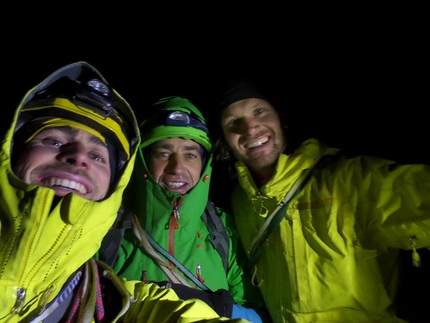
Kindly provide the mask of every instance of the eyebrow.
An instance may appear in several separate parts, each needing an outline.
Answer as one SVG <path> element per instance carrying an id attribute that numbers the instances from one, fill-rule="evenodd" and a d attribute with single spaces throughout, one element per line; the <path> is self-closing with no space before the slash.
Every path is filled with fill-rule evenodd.
<path id="1" fill-rule="evenodd" d="M 76 136 L 79 132 L 80 131 L 86 131 L 84 130 L 67 126 L 62 126 L 60 127 L 53 128 L 51 129 L 56 129 L 67 134 L 71 136 Z M 105 147 L 107 147 L 107 144 L 103 143 L 104 142 L 97 137 L 89 133 L 90 135 L 90 137 L 89 142 L 91 143 Z"/>
<path id="2" fill-rule="evenodd" d="M 90 143 L 91 143 L 105 147 L 107 147 L 107 144 L 103 143 L 99 138 L 93 135 L 91 135 L 90 139 Z"/>
<path id="3" fill-rule="evenodd" d="M 159 145 L 155 144 L 154 147 L 154 149 L 158 149 L 162 148 L 163 149 L 172 150 L 174 146 L 174 145 L 169 144 L 165 144 Z M 194 146 L 187 146 L 189 145 L 185 146 L 185 150 L 188 151 L 200 151 L 200 147 L 198 146 L 192 145 Z"/>

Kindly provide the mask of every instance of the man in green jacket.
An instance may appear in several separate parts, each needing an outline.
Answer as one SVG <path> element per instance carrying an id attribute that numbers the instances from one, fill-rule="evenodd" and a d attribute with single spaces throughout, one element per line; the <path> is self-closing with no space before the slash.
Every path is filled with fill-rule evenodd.
<path id="1" fill-rule="evenodd" d="M 326 147 L 316 139 L 306 140 L 295 150 L 286 154 L 287 144 L 279 113 L 265 93 L 252 84 L 239 84 L 224 93 L 221 100 L 220 121 L 223 135 L 217 142 L 216 158 L 233 166 L 237 180 L 231 199 L 235 220 L 242 243 L 249 254 L 250 263 L 256 275 L 254 283 L 258 284 L 274 322 L 403 322 L 395 315 L 394 296 L 397 276 L 396 266 L 400 249 L 412 250 L 412 262 L 419 267 L 419 254 L 416 249 L 430 247 L 430 167 L 425 165 L 402 165 L 381 158 L 362 156 L 350 158 L 333 148 Z M 425 291 L 421 296 L 430 298 Z"/>
<path id="2" fill-rule="evenodd" d="M 185 298 L 189 295 L 194 295 L 196 290 L 206 290 L 212 297 L 213 304 L 220 315 L 234 318 L 243 317 L 252 322 L 261 322 L 261 319 L 252 307 L 259 310 L 263 305 L 259 291 L 251 286 L 249 272 L 243 269 L 243 262 L 246 258 L 240 244 L 232 217 L 219 208 L 215 208 L 219 223 L 216 231 L 210 231 L 202 218 L 208 203 L 209 189 L 211 180 L 212 146 L 205 120 L 201 113 L 189 100 L 179 97 L 168 97 L 160 100 L 154 105 L 152 114 L 141 125 L 141 142 L 132 180 L 124 195 L 124 206 L 135 214 L 134 229 L 126 231 L 118 258 L 113 267 L 120 277 L 150 281 L 170 281 L 181 297 Z M 226 268 L 222 258 L 212 244 L 215 235 L 220 235 L 224 229 L 227 234 L 225 254 Z M 176 259 L 179 263 L 175 264 L 171 258 Z"/>
<path id="3" fill-rule="evenodd" d="M 157 285 L 119 279 L 110 268 L 92 258 L 115 219 L 122 200 L 122 193 L 130 178 L 139 141 L 139 133 L 135 117 L 127 102 L 113 89 L 95 68 L 83 61 L 61 67 L 25 95 L 16 111 L 12 125 L 4 138 L 0 158 L 0 268 L 0 322 L 155 322 L 215 322 L 224 321 L 205 303 L 197 300 L 181 301 L 172 289 L 162 289 Z"/>

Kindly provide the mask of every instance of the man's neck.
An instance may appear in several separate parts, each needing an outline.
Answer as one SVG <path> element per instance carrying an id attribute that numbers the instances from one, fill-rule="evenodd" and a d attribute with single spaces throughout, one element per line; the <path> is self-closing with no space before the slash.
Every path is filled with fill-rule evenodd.
<path id="1" fill-rule="evenodd" d="M 260 187 L 267 183 L 274 175 L 276 170 L 275 166 L 271 166 L 269 167 L 261 168 L 256 171 L 251 169 L 250 170 L 252 176 L 257 185 Z"/>

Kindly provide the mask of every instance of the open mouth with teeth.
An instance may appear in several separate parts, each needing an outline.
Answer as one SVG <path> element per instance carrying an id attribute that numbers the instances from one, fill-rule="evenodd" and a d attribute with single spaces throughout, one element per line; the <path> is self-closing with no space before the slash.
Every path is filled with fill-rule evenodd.
<path id="1" fill-rule="evenodd" d="M 252 148 L 259 147 L 266 143 L 269 139 L 268 137 L 263 137 L 265 138 L 262 138 L 256 141 L 245 145 L 245 147 L 249 149 Z"/>
<path id="2" fill-rule="evenodd" d="M 190 188 L 187 182 L 183 181 L 165 181 L 167 182 L 163 182 L 163 186 L 167 191 L 174 192 L 182 194 L 185 194 L 189 189 Z"/>
<path id="3" fill-rule="evenodd" d="M 48 187 L 52 187 L 59 186 L 63 188 L 70 189 L 78 192 L 82 194 L 86 194 L 87 190 L 85 186 L 77 182 L 66 179 L 52 177 L 50 178 L 44 179 L 43 182 L 44 186 Z"/>
<path id="4" fill-rule="evenodd" d="M 185 183 L 183 182 L 168 182 L 167 185 L 173 188 L 179 188 L 185 185 Z"/>

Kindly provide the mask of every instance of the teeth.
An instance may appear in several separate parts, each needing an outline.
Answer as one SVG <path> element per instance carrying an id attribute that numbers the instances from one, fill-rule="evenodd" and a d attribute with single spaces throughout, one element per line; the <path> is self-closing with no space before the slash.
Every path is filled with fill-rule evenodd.
<path id="1" fill-rule="evenodd" d="M 178 188 L 183 186 L 186 184 L 183 182 L 169 182 L 168 185 L 174 187 L 174 188 Z"/>
<path id="2" fill-rule="evenodd" d="M 257 147 L 262 145 L 268 141 L 268 137 L 265 137 L 261 139 L 252 143 L 245 145 L 246 148 L 250 148 Z"/>
<path id="3" fill-rule="evenodd" d="M 83 194 L 87 193 L 85 186 L 77 182 L 68 180 L 69 179 L 53 178 L 54 177 L 50 178 L 46 184 L 50 187 L 57 186 L 61 186 L 66 188 L 75 190 Z"/>

